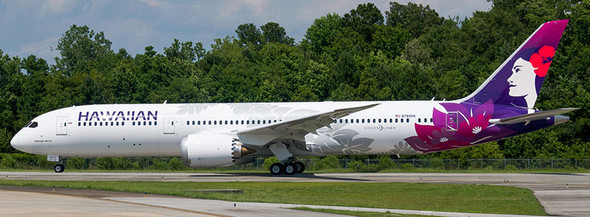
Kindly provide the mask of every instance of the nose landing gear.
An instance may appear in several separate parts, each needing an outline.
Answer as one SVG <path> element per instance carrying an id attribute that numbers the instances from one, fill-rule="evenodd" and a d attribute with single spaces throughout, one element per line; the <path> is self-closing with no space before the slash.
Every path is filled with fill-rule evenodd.
<path id="1" fill-rule="evenodd" d="M 54 171 L 57 173 L 61 173 L 65 170 L 65 166 L 62 164 L 58 162 L 60 162 L 60 158 L 59 155 L 47 155 L 47 160 L 51 162 L 55 162 L 57 163 L 54 167 Z"/>
<path id="2" fill-rule="evenodd" d="M 65 166 L 62 164 L 56 164 L 54 167 L 54 171 L 57 173 L 61 173 L 65 170 Z"/>

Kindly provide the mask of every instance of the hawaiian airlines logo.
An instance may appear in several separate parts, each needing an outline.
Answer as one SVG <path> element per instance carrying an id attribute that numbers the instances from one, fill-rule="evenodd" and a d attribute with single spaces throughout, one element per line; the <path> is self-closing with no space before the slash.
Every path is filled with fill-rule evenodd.
<path id="1" fill-rule="evenodd" d="M 78 121 L 139 121 L 137 120 L 146 121 L 152 120 L 156 121 L 158 117 L 158 111 L 88 111 L 84 112 L 79 112 Z"/>
<path id="2" fill-rule="evenodd" d="M 555 54 L 555 49 L 550 46 L 544 46 L 537 51 L 530 55 L 526 54 L 516 60 L 511 68 L 512 74 L 507 80 L 509 88 L 508 96 L 513 97 L 522 97 L 526 103 L 525 108 L 531 108 L 534 106 L 539 90 L 536 88 L 541 86 L 536 82 L 537 78 L 544 78 L 547 74 L 550 65 Z"/>

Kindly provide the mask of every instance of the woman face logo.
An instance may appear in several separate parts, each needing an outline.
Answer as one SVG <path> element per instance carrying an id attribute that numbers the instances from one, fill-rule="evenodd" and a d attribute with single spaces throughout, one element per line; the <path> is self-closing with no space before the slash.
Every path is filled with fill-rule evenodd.
<path id="1" fill-rule="evenodd" d="M 512 68 L 512 76 L 508 77 L 509 89 L 509 95 L 513 97 L 524 97 L 532 94 L 536 95 L 536 91 L 535 82 L 536 75 L 533 67 L 531 63 L 521 58 L 517 59 L 514 64 Z"/>

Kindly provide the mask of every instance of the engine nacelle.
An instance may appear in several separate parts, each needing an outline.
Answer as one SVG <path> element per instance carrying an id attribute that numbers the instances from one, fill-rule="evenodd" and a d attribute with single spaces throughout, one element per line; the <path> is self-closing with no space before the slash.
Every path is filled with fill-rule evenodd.
<path id="1" fill-rule="evenodd" d="M 184 138 L 181 143 L 181 152 L 183 164 L 190 167 L 195 168 L 220 167 L 227 166 L 235 164 L 235 159 L 239 159 L 244 155 L 254 152 L 243 146 L 235 133 L 200 132 L 202 133 L 191 134 Z"/>

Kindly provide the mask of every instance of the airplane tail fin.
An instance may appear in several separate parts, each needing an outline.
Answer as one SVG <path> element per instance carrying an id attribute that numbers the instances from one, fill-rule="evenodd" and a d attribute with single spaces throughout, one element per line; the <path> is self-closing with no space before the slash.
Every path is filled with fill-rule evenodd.
<path id="1" fill-rule="evenodd" d="M 478 104 L 482 104 L 491 100 L 494 105 L 500 105 L 513 107 L 526 113 L 530 113 L 534 107 L 538 94 L 553 58 L 557 47 L 567 24 L 569 20 L 558 20 L 544 23 L 522 44 L 495 71 L 477 90 L 468 96 L 457 101 L 465 103 Z"/>

